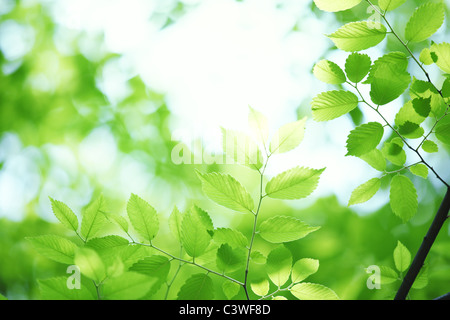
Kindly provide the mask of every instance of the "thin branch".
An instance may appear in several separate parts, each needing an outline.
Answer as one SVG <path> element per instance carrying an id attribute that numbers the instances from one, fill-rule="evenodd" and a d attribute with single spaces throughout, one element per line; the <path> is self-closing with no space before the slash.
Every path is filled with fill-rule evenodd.
<path id="1" fill-rule="evenodd" d="M 244 282 L 243 287 L 248 301 L 250 299 L 248 291 L 248 277 L 250 261 L 254 240 L 256 233 L 257 221 L 263 199 L 264 199 L 265 195 L 263 195 L 263 186 L 264 174 L 271 154 L 267 154 L 267 158 L 263 168 L 260 172 L 260 186 L 259 199 L 257 209 L 255 213 L 254 214 L 254 218 L 253 229 L 250 244 L 248 250 L 244 280 Z"/>
<path id="2" fill-rule="evenodd" d="M 174 259 L 184 263 L 187 264 L 193 265 L 202 269 L 208 272 L 224 278 L 231 281 L 243 286 L 245 284 L 235 279 L 210 269 L 195 262 L 195 260 L 191 261 L 180 258 L 173 255 L 164 250 L 157 247 L 152 244 L 145 244 L 137 242 L 132 242 L 135 244 L 150 247 Z"/>

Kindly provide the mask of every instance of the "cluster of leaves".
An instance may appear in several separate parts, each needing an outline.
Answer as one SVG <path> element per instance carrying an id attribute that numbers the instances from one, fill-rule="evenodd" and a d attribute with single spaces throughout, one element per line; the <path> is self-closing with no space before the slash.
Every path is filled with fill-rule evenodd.
<path id="1" fill-rule="evenodd" d="M 353 205 L 366 202 L 376 194 L 382 185 L 382 179 L 387 176 L 390 180 L 390 203 L 392 211 L 405 223 L 414 216 L 418 207 L 418 196 L 414 184 L 405 173 L 408 171 L 417 176 L 427 179 L 430 170 L 447 186 L 447 184 L 424 159 L 422 152 L 429 153 L 439 152 L 438 144 L 432 140 L 432 136 L 445 144 L 450 144 L 450 118 L 446 117 L 448 113 L 450 98 L 450 77 L 446 76 L 441 88 L 437 88 L 431 81 L 429 76 L 422 64 L 435 64 L 445 73 L 450 73 L 450 43 L 433 43 L 428 47 L 425 41 L 435 34 L 444 22 L 445 6 L 441 3 L 427 3 L 417 8 L 407 23 L 404 32 L 406 42 L 402 40 L 389 23 L 386 17 L 386 13 L 402 5 L 406 0 L 380 0 L 377 7 L 367 1 L 376 10 L 387 26 L 380 22 L 370 21 L 349 22 L 328 36 L 338 49 L 349 52 L 344 68 L 333 62 L 325 59 L 315 65 L 313 72 L 318 79 L 328 84 L 340 86 L 340 89 L 321 93 L 312 100 L 312 114 L 315 121 L 329 121 L 344 115 L 359 107 L 361 103 L 380 116 L 380 122 L 373 121 L 359 125 L 349 133 L 347 141 L 347 156 L 354 156 L 363 160 L 382 174 L 378 177 L 373 178 L 356 188 L 351 195 L 348 205 Z M 369 55 L 359 52 L 374 47 L 383 41 L 388 33 L 392 33 L 401 43 L 427 77 L 426 81 L 417 79 L 408 72 L 409 58 L 404 52 L 397 51 L 387 53 L 373 61 Z M 335 1 L 327 0 L 315 0 L 316 5 L 323 10 L 333 12 L 349 9 L 359 4 L 362 0 Z M 387 105 L 402 96 L 406 97 L 407 101 L 396 113 L 394 123 L 390 123 L 383 114 L 385 108 L 393 108 Z M 424 48 L 420 56 L 420 62 L 415 58 L 407 44 L 424 42 Z M 418 161 L 407 163 L 409 150 L 418 157 Z M 367 86 L 370 98 L 363 96 Z M 409 97 L 405 94 L 409 87 Z M 348 86 L 350 90 L 344 89 L 344 85 Z M 390 129 L 386 137 L 386 128 Z"/>
<path id="2" fill-rule="evenodd" d="M 411 254 L 407 247 L 402 244 L 399 240 L 393 252 L 393 257 L 395 269 L 388 266 L 380 266 L 380 285 L 396 283 L 403 281 L 404 274 L 410 266 L 411 262 Z M 421 270 L 417 278 L 411 288 L 418 289 L 422 289 L 428 285 L 428 265 L 426 264 Z"/>
<path id="3" fill-rule="evenodd" d="M 316 189 L 320 176 L 324 170 L 299 167 L 284 172 L 274 177 L 263 187 L 264 175 L 268 160 L 272 155 L 289 151 L 298 146 L 303 139 L 306 119 L 284 125 L 272 137 L 268 144 L 268 120 L 260 113 L 250 107 L 249 124 L 259 143 L 242 132 L 231 132 L 224 129 L 224 151 L 231 159 L 258 172 L 261 178 L 259 199 L 257 205 L 250 194 L 238 180 L 228 174 L 214 172 L 208 173 L 197 172 L 205 195 L 215 202 L 235 212 L 254 215 L 253 233 L 248 237 L 238 230 L 231 228 L 215 227 L 208 213 L 195 205 L 183 213 L 175 207 L 168 219 L 168 226 L 177 243 L 176 248 L 162 249 L 153 244 L 161 228 L 160 223 L 161 217 L 149 203 L 135 194 L 131 195 L 126 208 L 127 217 L 110 213 L 102 196 L 98 198 L 85 208 L 80 225 L 77 215 L 63 202 L 51 199 L 53 212 L 60 222 L 78 236 L 73 241 L 57 235 L 46 235 L 29 238 L 36 250 L 49 259 L 79 268 L 83 277 L 80 289 L 70 290 L 66 276 L 39 281 L 43 299 L 148 299 L 166 283 L 166 299 L 173 283 L 177 280 L 183 282 L 177 294 L 178 300 L 213 299 L 215 289 L 211 274 L 223 278 L 221 289 L 226 297 L 231 299 L 238 295 L 242 287 L 248 300 L 250 287 L 259 299 L 271 298 L 276 299 L 286 298 L 280 292 L 289 292 L 295 297 L 301 299 L 338 299 L 334 291 L 320 284 L 303 282 L 309 276 L 317 271 L 319 266 L 318 259 L 304 258 L 294 262 L 292 253 L 282 244 L 300 239 L 320 228 L 311 226 L 292 216 L 275 215 L 259 224 L 257 220 L 263 198 L 268 197 L 276 199 L 299 199 L 307 197 Z M 247 276 L 253 264 L 264 265 L 267 276 L 276 288 L 269 294 L 270 284 L 267 278 L 250 284 Z M 267 243 L 275 246 L 267 255 L 253 248 L 254 239 L 257 234 Z M 191 274 L 187 279 L 177 279 L 180 269 L 186 265 L 197 268 L 203 272 Z M 115 234 L 103 235 L 114 224 L 127 238 Z M 231 144 L 226 142 L 230 137 L 238 143 Z M 168 251 L 177 251 L 178 256 Z"/>

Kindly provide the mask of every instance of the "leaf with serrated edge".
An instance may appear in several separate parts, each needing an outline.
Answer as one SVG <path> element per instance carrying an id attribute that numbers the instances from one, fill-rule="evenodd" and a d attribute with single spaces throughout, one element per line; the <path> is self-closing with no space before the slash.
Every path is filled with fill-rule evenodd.
<path id="1" fill-rule="evenodd" d="M 381 180 L 378 178 L 373 178 L 358 187 L 352 192 L 348 205 L 353 205 L 363 203 L 369 200 L 377 193 L 381 186 Z"/>
<path id="2" fill-rule="evenodd" d="M 327 36 L 329 37 L 339 49 L 350 52 L 366 50 L 379 44 L 386 36 L 387 30 L 385 26 L 377 22 L 359 21 L 361 22 L 351 22 L 346 24 L 333 33 Z"/>
<path id="3" fill-rule="evenodd" d="M 428 175 L 428 168 L 426 165 L 419 163 L 409 168 L 411 172 L 412 173 L 417 176 L 427 179 Z"/>
<path id="4" fill-rule="evenodd" d="M 214 299 L 214 285 L 212 279 L 206 274 L 203 273 L 199 274 L 195 274 L 191 276 L 186 281 L 182 286 L 178 294 L 177 300 L 210 300 Z"/>
<path id="5" fill-rule="evenodd" d="M 292 254 L 287 248 L 283 246 L 279 246 L 272 250 L 267 257 L 266 268 L 267 273 L 271 281 L 277 286 L 282 286 L 288 280 L 291 273 L 292 267 Z"/>
<path id="6" fill-rule="evenodd" d="M 318 8 L 324 11 L 333 12 L 335 12 L 347 10 L 352 8 L 359 4 L 362 0 L 338 0 L 340 1 L 332 0 L 314 0 L 314 2 Z"/>
<path id="7" fill-rule="evenodd" d="M 280 174 L 270 180 L 266 185 L 265 191 L 269 197 L 279 199 L 289 199 L 291 200 L 304 198 L 308 196 L 316 189 L 321 175 L 325 169 L 314 169 L 303 167 L 296 167 Z"/>
<path id="8" fill-rule="evenodd" d="M 319 260 L 315 259 L 308 258 L 304 258 L 297 261 L 296 262 L 293 267 L 291 275 L 291 279 L 293 283 L 296 283 L 304 280 L 311 275 L 317 272 L 319 268 Z"/>
<path id="9" fill-rule="evenodd" d="M 157 233 L 159 229 L 159 223 L 157 214 L 155 209 L 148 203 L 137 195 L 132 194 L 128 202 L 127 207 L 127 212 L 131 223 L 136 231 L 147 241 L 153 240 Z"/>
<path id="10" fill-rule="evenodd" d="M 327 121 L 335 119 L 344 115 L 348 113 L 357 107 L 359 101 L 357 96 L 351 92 L 342 90 L 338 91 L 335 90 L 321 93 L 314 98 L 311 103 L 313 118 L 316 121 Z"/>
<path id="11" fill-rule="evenodd" d="M 69 240 L 59 236 L 55 235 L 41 235 L 43 236 L 33 237 L 27 238 L 38 252 L 47 258 L 52 260 L 58 262 L 65 264 L 73 264 L 75 253 L 78 248 L 76 244 Z"/>
<path id="12" fill-rule="evenodd" d="M 150 277 L 149 276 L 133 272 L 126 272 L 119 276 L 114 278 L 109 279 L 103 284 L 102 289 L 102 295 L 105 300 L 136 300 L 141 298 L 150 290 L 152 285 L 156 282 L 156 278 Z"/>
<path id="13" fill-rule="evenodd" d="M 306 119 L 308 118 L 304 117 L 303 119 L 290 123 L 283 125 L 274 135 L 271 140 L 269 148 L 271 153 L 284 153 L 294 149 L 301 143 L 304 137 Z"/>
<path id="14" fill-rule="evenodd" d="M 73 211 L 65 204 L 64 203 L 54 199 L 50 198 L 51 203 L 52 205 L 52 209 L 54 214 L 63 225 L 72 230 L 76 232 L 78 229 L 78 221 L 77 217 Z"/>
<path id="15" fill-rule="evenodd" d="M 445 11 L 445 6 L 441 3 L 427 3 L 417 8 L 416 10 L 408 22 L 406 26 L 405 35 L 406 40 L 410 42 L 418 42 L 423 41 L 427 39 L 433 35 L 442 25 L 444 21 Z"/>
<path id="16" fill-rule="evenodd" d="M 197 171 L 197 174 L 202 183 L 203 192 L 213 201 L 223 206 L 236 211 L 245 213 L 250 212 L 254 209 L 254 203 L 252 197 L 238 181 L 228 174 L 214 173 L 203 174 Z"/>
<path id="17" fill-rule="evenodd" d="M 335 292 L 331 289 L 322 285 L 318 284 L 310 283 L 300 283 L 293 286 L 290 291 L 294 296 L 301 300 L 339 300 L 339 298 Z"/>
<path id="18" fill-rule="evenodd" d="M 324 59 L 315 64 L 313 69 L 313 73 L 316 78 L 322 82 L 335 85 L 344 83 L 346 81 L 346 77 L 344 73 L 340 67 L 335 63 L 328 60 Z"/>
<path id="19" fill-rule="evenodd" d="M 396 267 L 398 271 L 403 272 L 407 270 L 411 262 L 411 255 L 408 249 L 399 241 L 397 243 L 396 249 L 395 247 L 393 255 L 394 257 L 394 262 Z"/>
<path id="20" fill-rule="evenodd" d="M 415 215 L 418 207 L 418 203 L 416 190 L 413 184 L 410 179 L 405 176 L 401 175 L 397 175 L 392 178 L 390 188 L 390 205 L 395 215 L 399 217 L 405 222 L 406 222 Z"/>
<path id="21" fill-rule="evenodd" d="M 355 83 L 358 83 L 364 79 L 368 73 L 370 69 L 371 65 L 371 58 L 366 54 L 362 54 L 354 52 L 354 53 L 350 54 L 347 59 L 345 65 L 345 71 L 349 80 Z"/>
<path id="22" fill-rule="evenodd" d="M 384 128 L 380 123 L 376 122 L 371 122 L 359 126 L 350 132 L 347 141 L 347 152 L 346 156 L 361 156 L 371 151 L 377 147 L 383 137 L 384 132 Z"/>
<path id="23" fill-rule="evenodd" d="M 88 205 L 83 214 L 83 218 L 81 224 L 81 235 L 84 236 L 86 242 L 90 238 L 95 237 L 98 233 L 104 226 L 106 221 L 107 221 L 104 214 L 105 210 L 105 202 L 103 196 L 98 197 L 98 198 Z"/>
<path id="24" fill-rule="evenodd" d="M 407 0 L 379 0 L 378 4 L 381 10 L 386 11 L 391 11 L 395 9 L 404 4 Z"/>
<path id="25" fill-rule="evenodd" d="M 267 241 L 273 243 L 280 243 L 294 241 L 300 239 L 304 237 L 310 233 L 316 231 L 321 227 L 312 227 L 308 225 L 300 220 L 294 217 L 284 216 L 276 216 L 262 222 L 259 228 L 259 233 L 262 238 Z"/>

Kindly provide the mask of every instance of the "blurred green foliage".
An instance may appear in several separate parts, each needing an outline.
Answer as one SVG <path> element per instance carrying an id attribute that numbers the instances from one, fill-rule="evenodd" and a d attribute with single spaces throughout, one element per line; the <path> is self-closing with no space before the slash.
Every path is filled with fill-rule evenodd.
<path id="1" fill-rule="evenodd" d="M 198 194 L 199 180 L 195 177 L 193 165 L 175 165 L 169 160 L 172 148 L 177 142 L 172 140 L 168 124 L 171 116 L 162 95 L 147 88 L 138 75 L 127 80 L 128 95 L 119 101 L 112 101 L 99 89 L 98 78 L 106 64 L 115 62 L 121 56 L 107 52 L 92 60 L 79 47 L 84 35 L 79 33 L 72 41 L 72 55 L 59 51 L 54 40 L 58 27 L 45 4 L 17 0 L 8 2 L 13 8 L 6 13 L 0 13 L 0 25 L 15 23 L 34 34 L 30 49 L 24 55 L 11 60 L 0 49 L 0 140 L 8 134 L 17 136 L 24 147 L 35 146 L 41 160 L 37 164 L 41 177 L 39 190 L 24 208 L 25 213 L 22 221 L 11 221 L 6 218 L 0 218 L 0 293 L 11 299 L 40 299 L 37 280 L 66 274 L 65 266 L 45 259 L 32 249 L 25 237 L 47 234 L 67 234 L 62 226 L 43 219 L 36 213 L 41 197 L 45 200 L 49 195 L 40 194 L 46 180 L 51 178 L 52 163 L 47 146 L 52 145 L 69 147 L 76 154 L 79 143 L 96 128 L 107 127 L 113 135 L 118 152 L 129 155 L 152 171 L 155 177 L 170 187 L 161 191 L 170 193 L 171 201 L 188 205 Z M 388 205 L 368 216 L 360 216 L 352 210 L 339 204 L 335 197 L 320 199 L 308 208 L 296 209 L 280 201 L 269 200 L 261 213 L 262 220 L 277 212 L 301 218 L 310 224 L 322 226 L 320 230 L 304 239 L 287 244 L 295 260 L 306 257 L 320 259 L 320 270 L 311 277 L 311 281 L 323 284 L 333 289 L 343 299 L 384 299 L 393 297 L 398 283 L 384 286 L 379 290 L 369 290 L 366 285 L 368 275 L 364 269 L 371 265 L 393 265 L 392 253 L 399 239 L 413 254 L 417 250 L 442 197 L 442 192 L 424 180 L 419 184 L 424 195 L 417 215 L 407 224 L 403 224 L 392 213 Z M 450 247 L 449 230 L 442 230 L 429 257 L 429 285 L 423 289 L 411 291 L 411 299 L 434 299 L 450 290 Z M 92 190 L 78 205 L 85 205 L 97 194 L 103 191 L 113 212 L 122 213 L 126 199 L 118 198 L 113 188 L 106 190 L 101 178 L 85 173 L 79 162 L 70 176 L 69 187 L 75 189 L 83 187 L 83 177 L 87 177 Z M 235 227 L 247 234 L 251 234 L 252 217 L 228 216 L 226 211 L 209 206 L 209 201 L 203 204 L 215 221 Z M 364 5 L 335 15 L 338 21 L 347 22 L 368 14 Z M 246 169 L 236 169 L 223 166 L 222 171 L 236 171 L 245 177 L 250 191 L 257 187 L 256 177 L 247 173 Z M 180 2 L 168 17 L 164 26 L 172 24 L 186 10 Z M 423 1 L 413 0 L 404 5 L 399 12 L 409 13 Z M 395 40 L 387 42 L 388 50 L 403 50 Z M 198 271 L 189 267 L 183 267 L 181 278 Z M 266 273 L 255 266 L 251 275 L 256 279 Z M 182 282 L 174 284 L 169 298 L 174 298 Z M 163 287 L 151 297 L 158 299 L 164 298 L 165 291 Z M 392 14 L 393 25 L 404 22 L 400 15 Z M 354 112 L 353 117 L 357 125 L 361 120 L 361 114 Z M 5 159 L 0 157 L 0 174 L 5 168 Z M 214 277 L 215 285 L 220 287 L 224 279 Z M 324 15 L 312 5 L 312 14 Z M 448 30 L 450 26 L 450 19 L 446 20 Z M 167 235 L 167 244 L 173 240 Z M 159 195 L 155 195 L 153 200 L 158 201 Z M 152 134 L 144 133 L 146 127 Z M 171 212 L 161 212 L 167 217 Z M 101 35 L 96 41 L 103 42 Z M 273 247 L 267 246 L 267 253 Z"/>

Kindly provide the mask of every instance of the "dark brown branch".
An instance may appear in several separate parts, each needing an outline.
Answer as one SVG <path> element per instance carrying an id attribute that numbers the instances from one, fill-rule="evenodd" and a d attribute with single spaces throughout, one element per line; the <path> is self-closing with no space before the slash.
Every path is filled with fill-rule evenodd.
<path id="1" fill-rule="evenodd" d="M 432 300 L 450 300 L 450 292 L 448 293 L 447 293 L 441 296 L 434 299 Z"/>
<path id="2" fill-rule="evenodd" d="M 450 188 L 447 188 L 447 190 L 443 200 L 433 221 L 407 273 L 395 297 L 395 300 L 405 300 L 416 278 L 420 271 L 431 248 L 435 241 L 437 236 L 448 216 L 450 208 Z"/>

